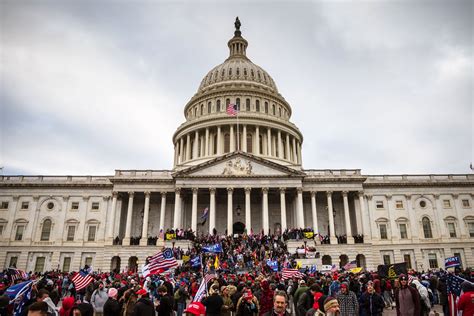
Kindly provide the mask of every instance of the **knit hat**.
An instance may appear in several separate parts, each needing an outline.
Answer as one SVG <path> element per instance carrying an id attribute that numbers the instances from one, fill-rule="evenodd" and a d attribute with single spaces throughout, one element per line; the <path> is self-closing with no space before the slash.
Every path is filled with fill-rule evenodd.
<path id="1" fill-rule="evenodd" d="M 399 279 L 400 280 L 408 280 L 407 276 L 404 274 L 400 274 Z"/>
<path id="2" fill-rule="evenodd" d="M 346 284 L 345 282 L 341 284 L 341 288 L 349 289 L 348 288 L 347 282 Z"/>
<path id="3" fill-rule="evenodd" d="M 118 292 L 118 290 L 114 288 L 110 288 L 108 291 L 108 297 L 113 298 L 117 296 Z"/>
<path id="4" fill-rule="evenodd" d="M 325 301 L 324 302 L 324 309 L 326 312 L 331 308 L 335 307 L 339 307 L 339 305 L 337 299 L 333 297 L 327 297 Z"/>

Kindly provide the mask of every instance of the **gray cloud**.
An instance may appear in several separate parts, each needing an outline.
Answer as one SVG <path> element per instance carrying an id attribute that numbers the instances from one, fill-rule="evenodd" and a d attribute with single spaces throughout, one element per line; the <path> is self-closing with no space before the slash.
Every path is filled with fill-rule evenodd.
<path id="1" fill-rule="evenodd" d="M 266 69 L 274 79 L 282 94 L 293 107 L 292 121 L 304 132 L 303 158 L 304 168 L 362 168 L 364 173 L 466 173 L 473 154 L 472 72 L 473 64 L 472 3 L 468 1 L 366 2 L 215 2 L 139 2 L 44 2 L 2 1 L 1 6 L 1 132 L 1 164 L 5 167 L 4 174 L 112 174 L 114 168 L 131 168 L 170 169 L 173 157 L 172 134 L 184 120 L 183 107 L 196 91 L 203 76 L 228 56 L 227 41 L 232 36 L 234 16 L 240 15 L 244 37 L 249 41 L 248 54 L 252 61 Z"/>

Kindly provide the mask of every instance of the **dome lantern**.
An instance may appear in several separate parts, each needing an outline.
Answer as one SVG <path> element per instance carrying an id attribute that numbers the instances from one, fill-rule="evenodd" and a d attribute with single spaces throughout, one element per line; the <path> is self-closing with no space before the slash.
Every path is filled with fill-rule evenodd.
<path id="1" fill-rule="evenodd" d="M 234 33 L 234 37 L 228 41 L 228 46 L 230 50 L 230 54 L 228 59 L 237 58 L 242 58 L 247 59 L 246 54 L 246 49 L 248 45 L 248 43 L 241 35 L 240 27 L 241 25 L 240 21 L 238 17 L 237 16 L 234 24 L 236 29 Z"/>

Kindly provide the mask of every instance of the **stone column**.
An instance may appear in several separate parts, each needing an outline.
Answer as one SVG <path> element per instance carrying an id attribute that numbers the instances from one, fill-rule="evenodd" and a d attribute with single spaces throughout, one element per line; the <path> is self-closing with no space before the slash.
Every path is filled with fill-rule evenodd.
<path id="1" fill-rule="evenodd" d="M 271 130 L 268 126 L 267 131 L 267 156 L 270 156 L 271 158 L 272 154 L 271 139 Z"/>
<path id="2" fill-rule="evenodd" d="M 443 214 L 442 212 L 443 208 L 441 202 L 440 198 L 439 200 L 440 195 L 438 194 L 434 194 L 435 204 L 434 213 L 439 215 L 437 216 L 438 220 L 438 225 L 440 229 L 440 237 L 443 238 L 448 238 L 448 234 L 445 222 L 444 223 Z M 462 224 L 461 221 L 460 224 Z"/>
<path id="3" fill-rule="evenodd" d="M 233 235 L 233 192 L 233 188 L 227 188 L 227 235 Z"/>
<path id="4" fill-rule="evenodd" d="M 177 165 L 178 163 L 178 142 L 176 142 L 174 148 L 175 149 L 174 152 L 174 165 Z"/>
<path id="5" fill-rule="evenodd" d="M 369 225 L 369 220 L 367 212 L 365 206 L 364 195 L 363 191 L 359 191 L 358 194 L 359 201 L 360 205 L 360 209 L 362 218 L 362 226 L 364 239 L 364 243 L 365 242 L 372 237 L 371 236 Z"/>
<path id="6" fill-rule="evenodd" d="M 195 138 L 193 147 L 193 159 L 194 159 L 198 158 L 199 154 L 199 150 L 198 152 L 199 146 L 199 133 L 196 129 L 195 134 Z"/>
<path id="7" fill-rule="evenodd" d="M 298 164 L 301 165 L 302 165 L 302 157 L 301 148 L 301 144 L 299 141 L 297 144 L 297 148 Z"/>
<path id="8" fill-rule="evenodd" d="M 303 190 L 300 186 L 298 189 L 297 187 L 297 223 L 298 227 L 296 228 L 305 228 L 304 218 L 303 201 Z"/>
<path id="9" fill-rule="evenodd" d="M 14 197 L 13 195 L 13 202 L 11 207 L 9 208 L 8 213 L 8 220 L 5 228 L 3 233 L 5 237 L 5 239 L 8 239 L 8 241 L 14 240 L 14 235 L 15 237 L 16 232 L 13 232 L 15 218 L 15 214 L 16 216 L 18 210 L 18 206 L 19 196 L 15 195 Z M 9 264 L 9 261 L 8 263 L 5 264 Z"/>
<path id="10" fill-rule="evenodd" d="M 313 226 L 314 234 L 319 233 L 318 224 L 317 213 L 316 196 L 317 192 L 313 191 L 311 193 L 311 200 L 312 212 Z"/>
<path id="11" fill-rule="evenodd" d="M 352 235 L 352 232 L 350 218 L 349 210 L 348 197 L 348 193 L 347 191 L 343 191 L 342 193 L 343 197 L 344 213 L 345 219 L 345 223 L 347 239 L 347 243 L 350 244 L 354 244 L 354 239 Z"/>
<path id="12" fill-rule="evenodd" d="M 209 221 L 209 233 L 212 234 L 214 228 L 215 229 L 216 227 L 215 222 L 216 218 L 215 199 L 215 195 L 216 189 L 214 188 L 210 188 L 210 202 Z"/>
<path id="13" fill-rule="evenodd" d="M 222 136 L 221 127 L 219 126 L 217 126 L 217 153 L 218 155 L 222 154 L 222 144 L 221 146 L 222 140 Z"/>
<path id="14" fill-rule="evenodd" d="M 335 230 L 333 213 L 332 194 L 332 193 L 333 192 L 330 191 L 326 192 L 327 196 L 328 211 L 329 225 L 329 231 L 330 243 L 333 244 L 337 244 L 337 240 L 335 234 Z"/>
<path id="15" fill-rule="evenodd" d="M 190 160 L 191 158 L 191 147 L 190 134 L 187 134 L 186 139 L 186 160 Z"/>
<path id="16" fill-rule="evenodd" d="M 246 187 L 245 190 L 245 210 L 246 226 L 247 234 L 249 234 L 251 229 L 251 199 L 250 201 L 251 193 L 251 189 L 250 187 Z"/>
<path id="17" fill-rule="evenodd" d="M 388 195 L 386 196 L 387 200 L 387 210 L 390 223 L 390 228 L 391 232 L 390 236 L 393 243 L 397 241 L 399 236 L 398 233 L 398 229 L 395 220 L 393 210 L 396 208 L 391 206 L 393 206 L 393 202 L 392 195 Z"/>
<path id="18" fill-rule="evenodd" d="M 192 188 L 192 202 L 191 227 L 192 231 L 196 233 L 197 231 L 197 206 L 198 192 L 198 188 Z"/>
<path id="19" fill-rule="evenodd" d="M 281 226 L 282 234 L 287 228 L 287 224 L 286 205 L 286 199 L 285 192 L 286 188 L 282 187 L 280 189 L 280 195 L 281 213 Z"/>
<path id="20" fill-rule="evenodd" d="M 242 141 L 242 150 L 243 152 L 247 152 L 248 151 L 247 148 L 247 129 L 246 125 L 243 125 L 243 133 L 241 143 Z"/>
<path id="21" fill-rule="evenodd" d="M 297 157 L 296 144 L 296 138 L 294 137 L 292 137 L 292 143 L 293 157 L 293 161 L 296 165 L 298 161 Z"/>
<path id="22" fill-rule="evenodd" d="M 268 200 L 268 188 L 262 188 L 262 190 L 263 198 L 262 196 L 263 202 L 263 215 L 262 213 L 263 219 L 263 226 L 264 234 L 268 234 L 269 228 L 269 219 Z"/>
<path id="23" fill-rule="evenodd" d="M 205 155 L 206 157 L 209 156 L 209 130 L 208 126 L 205 130 Z"/>
<path id="24" fill-rule="evenodd" d="M 412 207 L 412 196 L 410 195 L 406 195 L 407 203 L 407 211 L 409 215 L 412 241 L 413 240 L 417 242 L 419 241 L 419 224 L 417 219 L 415 216 L 415 212 Z"/>
<path id="25" fill-rule="evenodd" d="M 281 159 L 283 159 L 283 147 L 281 135 L 281 131 L 279 129 L 277 133 L 278 149 L 278 157 Z"/>
<path id="26" fill-rule="evenodd" d="M 181 189 L 180 188 L 176 188 L 175 191 L 175 197 L 174 216 L 173 229 L 177 229 L 181 228 L 181 211 L 182 213 L 181 206 L 181 200 L 180 193 Z"/>
<path id="27" fill-rule="evenodd" d="M 107 244 L 111 244 L 114 238 L 115 217 L 116 213 L 116 209 L 118 192 L 114 191 L 112 193 L 112 203 L 109 224 L 107 227 Z"/>
<path id="28" fill-rule="evenodd" d="M 291 161 L 290 156 L 290 141 L 289 134 L 286 134 L 286 156 L 287 160 Z"/>
<path id="29" fill-rule="evenodd" d="M 184 154 L 183 156 L 184 152 L 183 153 L 184 149 L 184 140 L 182 136 L 180 139 L 180 146 L 179 157 L 179 161 L 181 164 L 184 160 Z"/>
<path id="30" fill-rule="evenodd" d="M 167 192 L 161 192 L 161 202 L 160 215 L 160 219 L 159 230 L 164 232 L 165 215 L 166 209 L 166 196 Z"/>
<path id="31" fill-rule="evenodd" d="M 151 193 L 149 191 L 145 191 L 147 192 L 144 192 L 145 196 L 144 213 L 143 222 L 142 233 L 140 241 L 140 246 L 146 246 L 148 241 L 148 227 L 149 217 L 150 197 Z"/>
<path id="32" fill-rule="evenodd" d="M 255 153 L 256 155 L 260 155 L 260 145 L 259 136 L 260 138 L 259 131 L 259 126 L 256 126 L 255 131 Z"/>
<path id="33" fill-rule="evenodd" d="M 457 219 L 459 224 L 459 228 L 460 234 L 459 238 L 464 238 L 462 239 L 468 238 L 466 231 L 466 229 L 462 215 L 460 202 L 458 194 L 452 194 L 453 198 L 453 206 L 455 210 Z"/>
<path id="34" fill-rule="evenodd" d="M 126 246 L 130 245 L 131 232 L 131 228 L 133 215 L 133 208 L 134 192 L 128 192 L 129 196 L 129 200 L 128 205 L 126 223 L 126 227 L 124 239 L 122 244 Z"/>
<path id="35" fill-rule="evenodd" d="M 235 144 L 235 138 L 233 125 L 230 125 L 230 152 L 234 152 L 236 147 Z"/>

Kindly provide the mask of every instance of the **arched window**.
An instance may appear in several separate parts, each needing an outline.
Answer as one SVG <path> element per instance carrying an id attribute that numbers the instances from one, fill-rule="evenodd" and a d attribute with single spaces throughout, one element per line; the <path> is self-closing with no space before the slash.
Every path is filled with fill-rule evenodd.
<path id="1" fill-rule="evenodd" d="M 263 139 L 264 135 L 262 134 L 260 134 L 259 139 L 259 151 L 261 151 L 256 154 L 263 154 Z"/>
<path id="2" fill-rule="evenodd" d="M 244 68 L 244 76 L 247 76 L 247 70 L 248 69 Z"/>
<path id="3" fill-rule="evenodd" d="M 230 75 L 228 76 L 232 76 L 232 68 L 229 68 L 228 74 Z"/>
<path id="4" fill-rule="evenodd" d="M 230 134 L 228 133 L 227 132 L 224 136 L 224 152 L 226 153 L 230 152 Z"/>
<path id="5" fill-rule="evenodd" d="M 217 149 L 218 145 L 217 140 L 218 136 L 217 138 L 217 134 L 216 132 L 213 136 L 213 154 L 216 155 L 217 153 Z"/>
<path id="6" fill-rule="evenodd" d="M 280 107 L 279 110 L 279 117 L 282 117 L 282 111 Z"/>
<path id="7" fill-rule="evenodd" d="M 41 233 L 41 241 L 49 241 L 50 236 L 52 223 L 50 219 L 47 219 L 43 221 L 43 223 Z"/>
<path id="8" fill-rule="evenodd" d="M 275 115 L 276 115 L 275 104 L 272 104 L 272 114 Z"/>
<path id="9" fill-rule="evenodd" d="M 211 112 L 211 102 L 208 102 L 207 109 L 207 113 L 210 114 Z"/>
<path id="10" fill-rule="evenodd" d="M 236 102 L 237 110 L 240 111 L 240 98 L 236 98 Z"/>
<path id="11" fill-rule="evenodd" d="M 282 145 L 283 159 L 288 159 L 287 155 L 286 146 L 286 140 L 282 140 Z"/>
<path id="12" fill-rule="evenodd" d="M 268 108 L 268 102 L 266 102 L 264 103 L 265 113 L 269 114 L 268 113 L 269 109 Z"/>
<path id="13" fill-rule="evenodd" d="M 240 70 L 238 67 L 236 70 L 236 75 L 239 76 L 240 74 Z"/>
<path id="14" fill-rule="evenodd" d="M 252 139 L 252 135 L 251 134 L 247 134 L 247 152 L 249 153 L 253 153 Z"/>
<path id="15" fill-rule="evenodd" d="M 216 108 L 216 112 L 220 112 L 221 110 L 221 104 L 220 100 L 217 100 Z"/>
<path id="16" fill-rule="evenodd" d="M 251 70 L 251 76 L 253 79 L 254 76 L 254 72 L 252 68 Z"/>
<path id="17" fill-rule="evenodd" d="M 260 112 L 260 104 L 259 100 L 256 100 L 256 112 Z"/>
<path id="18" fill-rule="evenodd" d="M 230 99 L 226 99 L 226 108 L 230 103 Z M 225 108 L 224 110 L 226 110 Z"/>
<path id="19" fill-rule="evenodd" d="M 205 105 L 201 104 L 200 109 L 200 115 L 202 116 L 204 113 L 204 106 Z"/>
<path id="20" fill-rule="evenodd" d="M 432 238 L 432 232 L 431 225 L 430 221 L 428 217 L 423 217 L 422 222 L 423 230 L 425 239 L 426 238 Z"/>
<path id="21" fill-rule="evenodd" d="M 246 111 L 250 111 L 250 99 L 247 98 L 246 101 Z"/>
<path id="22" fill-rule="evenodd" d="M 195 106 L 194 111 L 194 112 L 193 116 L 196 117 L 197 115 L 197 109 Z"/>

